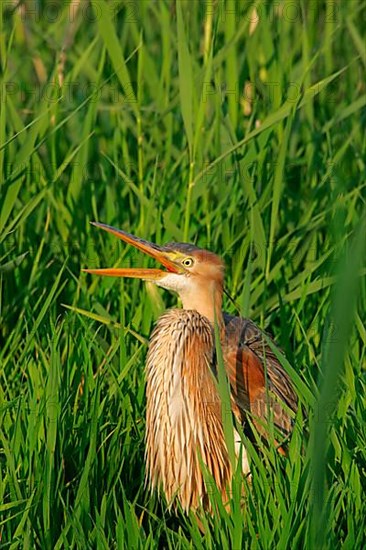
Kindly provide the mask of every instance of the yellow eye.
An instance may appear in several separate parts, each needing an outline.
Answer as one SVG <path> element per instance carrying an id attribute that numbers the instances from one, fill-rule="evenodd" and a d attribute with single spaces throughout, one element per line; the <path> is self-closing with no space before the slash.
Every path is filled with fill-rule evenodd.
<path id="1" fill-rule="evenodd" d="M 193 264 L 193 259 L 189 257 L 186 258 L 182 260 L 182 265 L 184 265 L 184 267 L 191 267 Z"/>

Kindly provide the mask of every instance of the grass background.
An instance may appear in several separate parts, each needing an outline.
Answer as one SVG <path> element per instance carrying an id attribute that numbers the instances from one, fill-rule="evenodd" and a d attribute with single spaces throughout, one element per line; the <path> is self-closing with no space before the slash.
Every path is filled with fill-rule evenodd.
<path id="1" fill-rule="evenodd" d="M 79 1 L 70 2 L 30 1 L 1 3 L 0 206 L 0 528 L 1 548 L 310 548 L 364 548 L 366 507 L 365 290 L 365 43 L 365 1 L 171 1 Z M 176 305 L 176 298 L 140 282 L 93 278 L 81 273 L 81 267 L 147 265 L 148 260 L 88 225 L 90 220 L 101 220 L 160 243 L 185 240 L 211 249 L 225 257 L 227 286 L 237 305 L 227 301 L 224 308 L 250 317 L 273 334 L 286 354 L 307 419 L 299 411 L 287 460 L 271 450 L 248 447 L 253 467 L 253 484 L 240 508 L 240 475 L 233 482 L 231 515 L 221 506 L 213 518 L 205 518 L 206 535 L 200 535 L 195 517 L 168 513 L 165 504 L 144 487 L 144 363 L 147 341 L 155 319 L 166 307 Z M 212 499 L 219 501 L 212 486 Z"/>

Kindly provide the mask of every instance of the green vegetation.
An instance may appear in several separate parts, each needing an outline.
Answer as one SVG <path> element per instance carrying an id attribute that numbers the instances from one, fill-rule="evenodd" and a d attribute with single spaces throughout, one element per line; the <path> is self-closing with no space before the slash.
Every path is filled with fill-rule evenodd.
<path id="1" fill-rule="evenodd" d="M 366 328 L 365 247 L 365 82 L 366 56 L 363 38 L 366 4 L 362 1 L 167 1 L 145 1 L 15 2 L 1 2 L 0 215 L 0 546 L 7 549 L 216 548 L 365 549 L 366 434 L 365 359 Z M 144 364 L 147 340 L 158 314 L 176 303 L 176 297 L 135 280 L 102 279 L 81 273 L 82 267 L 146 265 L 149 260 L 89 225 L 90 219 L 107 222 L 159 243 L 173 240 L 194 242 L 223 256 L 227 266 L 227 286 L 240 311 L 271 332 L 286 355 L 306 417 L 300 408 L 287 459 L 259 443 L 259 449 L 247 442 L 254 477 L 241 507 L 241 475 L 235 476 L 230 514 L 220 503 L 213 486 L 212 497 L 219 507 L 215 516 L 204 518 L 207 534 L 201 535 L 195 517 L 169 513 L 163 501 L 144 487 Z M 236 312 L 233 303 L 227 299 L 226 310 Z"/>

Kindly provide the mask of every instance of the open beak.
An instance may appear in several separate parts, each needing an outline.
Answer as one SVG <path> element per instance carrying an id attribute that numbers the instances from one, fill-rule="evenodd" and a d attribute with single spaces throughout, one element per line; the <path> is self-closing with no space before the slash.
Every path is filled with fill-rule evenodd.
<path id="1" fill-rule="evenodd" d="M 93 274 L 108 276 L 138 278 L 151 281 L 158 281 L 167 275 L 168 272 L 175 273 L 180 273 L 179 269 L 175 263 L 171 260 L 172 251 L 164 247 L 160 247 L 155 244 L 137 237 L 129 233 L 105 224 L 96 222 L 90 222 L 91 224 L 104 230 L 116 236 L 120 239 L 154 258 L 157 261 L 166 268 L 166 270 L 158 269 L 136 268 L 114 268 L 92 269 L 83 269 L 82 271 Z"/>

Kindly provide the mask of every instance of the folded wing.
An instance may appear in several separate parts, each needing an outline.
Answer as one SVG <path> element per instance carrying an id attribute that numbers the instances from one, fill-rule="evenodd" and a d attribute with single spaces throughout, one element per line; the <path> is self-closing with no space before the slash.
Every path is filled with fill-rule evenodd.
<path id="1" fill-rule="evenodd" d="M 274 425 L 278 432 L 277 439 L 282 440 L 292 431 L 292 418 L 297 409 L 297 398 L 290 379 L 275 355 L 268 345 L 263 333 L 252 321 L 243 318 L 225 315 L 225 336 L 223 340 L 223 351 L 226 368 L 231 388 L 233 403 L 233 409 L 237 417 L 245 427 L 248 411 L 252 416 L 252 421 L 260 433 L 265 436 L 268 432 L 266 426 L 272 417 Z"/>

